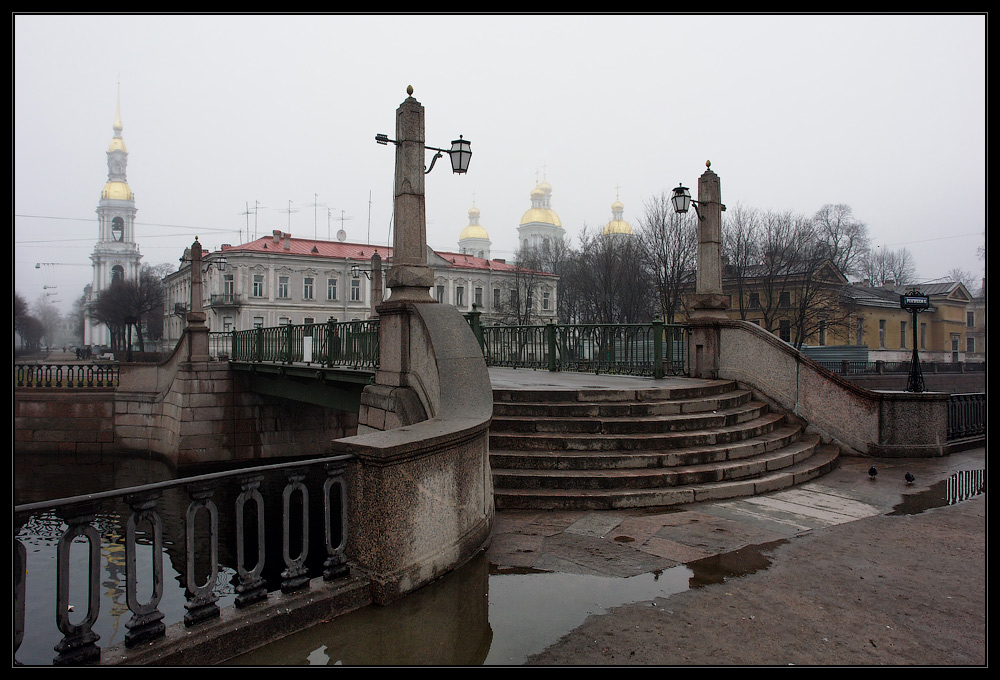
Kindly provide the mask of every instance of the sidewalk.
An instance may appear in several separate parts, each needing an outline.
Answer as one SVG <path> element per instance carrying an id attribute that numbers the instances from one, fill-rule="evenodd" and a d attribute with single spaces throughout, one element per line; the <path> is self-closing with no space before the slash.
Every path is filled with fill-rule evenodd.
<path id="1" fill-rule="evenodd" d="M 841 457 L 838 469 L 808 484 L 762 496 L 666 508 L 607 511 L 505 511 L 497 513 L 489 560 L 501 568 L 537 570 L 622 577 L 651 572 L 744 548 L 793 537 L 809 532 L 890 512 L 908 494 L 916 494 L 959 471 L 986 468 L 986 452 L 981 448 L 932 459 L 875 459 L 856 457 Z M 869 478 L 868 469 L 874 463 L 879 472 L 874 480 Z M 904 479 L 906 471 L 916 476 L 911 486 Z"/>

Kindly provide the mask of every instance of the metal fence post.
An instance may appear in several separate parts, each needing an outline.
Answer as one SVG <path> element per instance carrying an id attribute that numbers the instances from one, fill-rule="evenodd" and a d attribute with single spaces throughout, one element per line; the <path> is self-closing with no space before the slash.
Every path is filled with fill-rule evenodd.
<path id="1" fill-rule="evenodd" d="M 664 378 L 663 357 L 663 335 L 664 325 L 662 320 L 657 318 L 652 321 L 653 341 L 653 375 L 654 379 Z"/>
<path id="2" fill-rule="evenodd" d="M 558 366 L 556 352 L 556 327 L 552 320 L 550 319 L 546 326 L 546 336 L 548 356 L 548 370 L 553 372 L 558 371 Z"/>

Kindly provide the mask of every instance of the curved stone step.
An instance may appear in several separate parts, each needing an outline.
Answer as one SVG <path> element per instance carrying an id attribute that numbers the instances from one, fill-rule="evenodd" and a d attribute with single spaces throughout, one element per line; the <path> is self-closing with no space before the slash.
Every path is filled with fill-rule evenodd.
<path id="1" fill-rule="evenodd" d="M 768 410 L 765 403 L 752 401 L 730 408 L 685 414 L 632 417 L 552 417 L 543 415 L 527 416 L 494 416 L 491 425 L 491 431 L 501 435 L 533 433 L 586 434 L 636 434 L 691 431 L 712 428 L 719 428 L 753 420 L 762 416 Z"/>
<path id="2" fill-rule="evenodd" d="M 608 451 L 526 450 L 501 450 L 491 446 L 490 459 L 492 470 L 603 470 L 659 468 L 704 464 L 736 460 L 774 451 L 789 445 L 801 435 L 802 429 L 798 424 L 785 424 L 761 435 L 743 440 L 697 447 L 660 450 Z"/>
<path id="3" fill-rule="evenodd" d="M 739 389 L 736 382 L 728 380 L 701 380 L 688 385 L 677 385 L 670 387 L 658 387 L 631 389 L 602 389 L 598 388 L 568 389 L 555 389 L 547 390 L 494 388 L 493 393 L 494 403 L 544 401 L 548 403 L 560 403 L 583 402 L 590 403 L 640 401 L 660 401 L 694 399 L 713 396 Z"/>
<path id="4" fill-rule="evenodd" d="M 499 488 L 494 490 L 496 509 L 589 510 L 668 506 L 757 495 L 800 484 L 827 473 L 836 466 L 839 452 L 836 446 L 824 445 L 818 447 L 813 454 L 792 465 L 751 478 L 701 483 L 666 488 L 644 489 L 507 489 Z"/>
<path id="5" fill-rule="evenodd" d="M 548 402 L 543 400 L 544 395 L 536 395 L 537 401 L 494 403 L 494 419 L 512 417 L 577 418 L 606 418 L 668 416 L 706 412 L 734 408 L 749 402 L 752 398 L 750 390 L 735 390 L 724 394 L 690 399 L 646 401 L 594 402 Z"/>
<path id="6" fill-rule="evenodd" d="M 693 431 L 643 433 L 633 434 L 579 433 L 540 433 L 534 432 L 520 433 L 490 432 L 491 450 L 550 450 L 625 451 L 701 447 L 740 441 L 760 436 L 775 429 L 785 420 L 782 414 L 764 413 L 758 417 L 746 421 Z"/>
<path id="7" fill-rule="evenodd" d="M 493 473 L 494 489 L 570 489 L 580 490 L 599 489 L 644 489 L 663 488 L 740 479 L 757 476 L 791 466 L 813 455 L 820 442 L 818 436 L 810 436 L 789 444 L 781 449 L 749 458 L 660 468 L 644 468 L 565 470 L 526 470 L 494 469 Z"/>

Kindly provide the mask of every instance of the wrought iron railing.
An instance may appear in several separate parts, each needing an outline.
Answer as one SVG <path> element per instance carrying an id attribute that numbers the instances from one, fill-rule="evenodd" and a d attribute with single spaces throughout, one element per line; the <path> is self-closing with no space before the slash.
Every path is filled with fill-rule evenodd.
<path id="1" fill-rule="evenodd" d="M 664 324 L 658 321 L 645 324 L 565 324 L 481 326 L 476 312 L 472 312 L 467 317 L 480 345 L 488 366 L 493 366 L 601 373 L 661 376 L 668 375 L 685 375 L 688 371 L 687 346 L 688 327 L 682 325 Z"/>
<path id="2" fill-rule="evenodd" d="M 14 384 L 16 388 L 76 389 L 83 388 L 114 389 L 119 385 L 119 364 L 109 362 L 105 363 L 55 364 L 14 364 Z"/>
<path id="3" fill-rule="evenodd" d="M 947 439 L 951 441 L 972 437 L 986 436 L 986 393 L 952 394 L 948 400 Z"/>
<path id="4" fill-rule="evenodd" d="M 828 370 L 841 375 L 858 375 L 907 374 L 911 369 L 911 361 L 890 361 L 818 360 L 819 364 Z M 923 374 L 944 373 L 978 373 L 985 372 L 985 362 L 925 362 L 921 361 L 921 370 Z"/>
<path id="5" fill-rule="evenodd" d="M 374 370 L 379 366 L 379 325 L 377 320 L 330 322 L 317 324 L 285 325 L 233 332 L 230 360 L 243 362 L 297 363 L 316 364 L 324 366 Z"/>
<path id="6" fill-rule="evenodd" d="M 19 505 L 14 508 L 13 589 L 13 646 L 15 655 L 36 656 L 44 650 L 44 640 L 56 639 L 54 665 L 99 663 L 101 652 L 96 624 L 108 590 L 122 588 L 117 579 L 124 577 L 124 598 L 132 618 L 125 622 L 124 646 L 130 648 L 165 638 L 167 625 L 182 622 L 190 631 L 220 615 L 220 588 L 232 606 L 241 607 L 268 599 L 269 591 L 293 592 L 307 587 L 312 576 L 335 580 L 350 573 L 345 554 L 347 527 L 345 469 L 352 456 L 344 455 L 303 462 L 279 464 L 204 475 L 64 499 Z M 163 554 L 170 556 L 184 591 L 183 615 L 164 575 Z M 29 568 L 29 545 L 31 558 L 54 543 L 56 570 Z M 55 590 L 54 623 L 41 621 L 38 604 L 49 598 Z M 310 550 L 310 543 L 321 537 L 326 551 Z M 309 518 L 323 517 L 310 532 Z M 48 582 L 38 582 L 35 574 L 49 574 Z M 71 581 L 85 592 L 71 594 Z M 280 513 L 280 527 L 271 517 L 273 511 Z M 224 570 L 231 582 L 225 585 Z"/>

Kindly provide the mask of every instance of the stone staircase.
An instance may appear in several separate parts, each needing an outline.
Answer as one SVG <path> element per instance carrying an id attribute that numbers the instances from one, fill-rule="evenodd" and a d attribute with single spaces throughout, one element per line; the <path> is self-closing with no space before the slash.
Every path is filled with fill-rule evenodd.
<path id="1" fill-rule="evenodd" d="M 496 509 L 603 509 L 665 506 L 759 494 L 797 485 L 826 473 L 836 466 L 839 449 L 804 431 L 804 423 L 772 411 L 733 381 L 692 381 L 691 385 L 630 390 L 552 390 L 494 389 L 494 413 L 490 434 L 490 462 L 492 466 Z"/>

